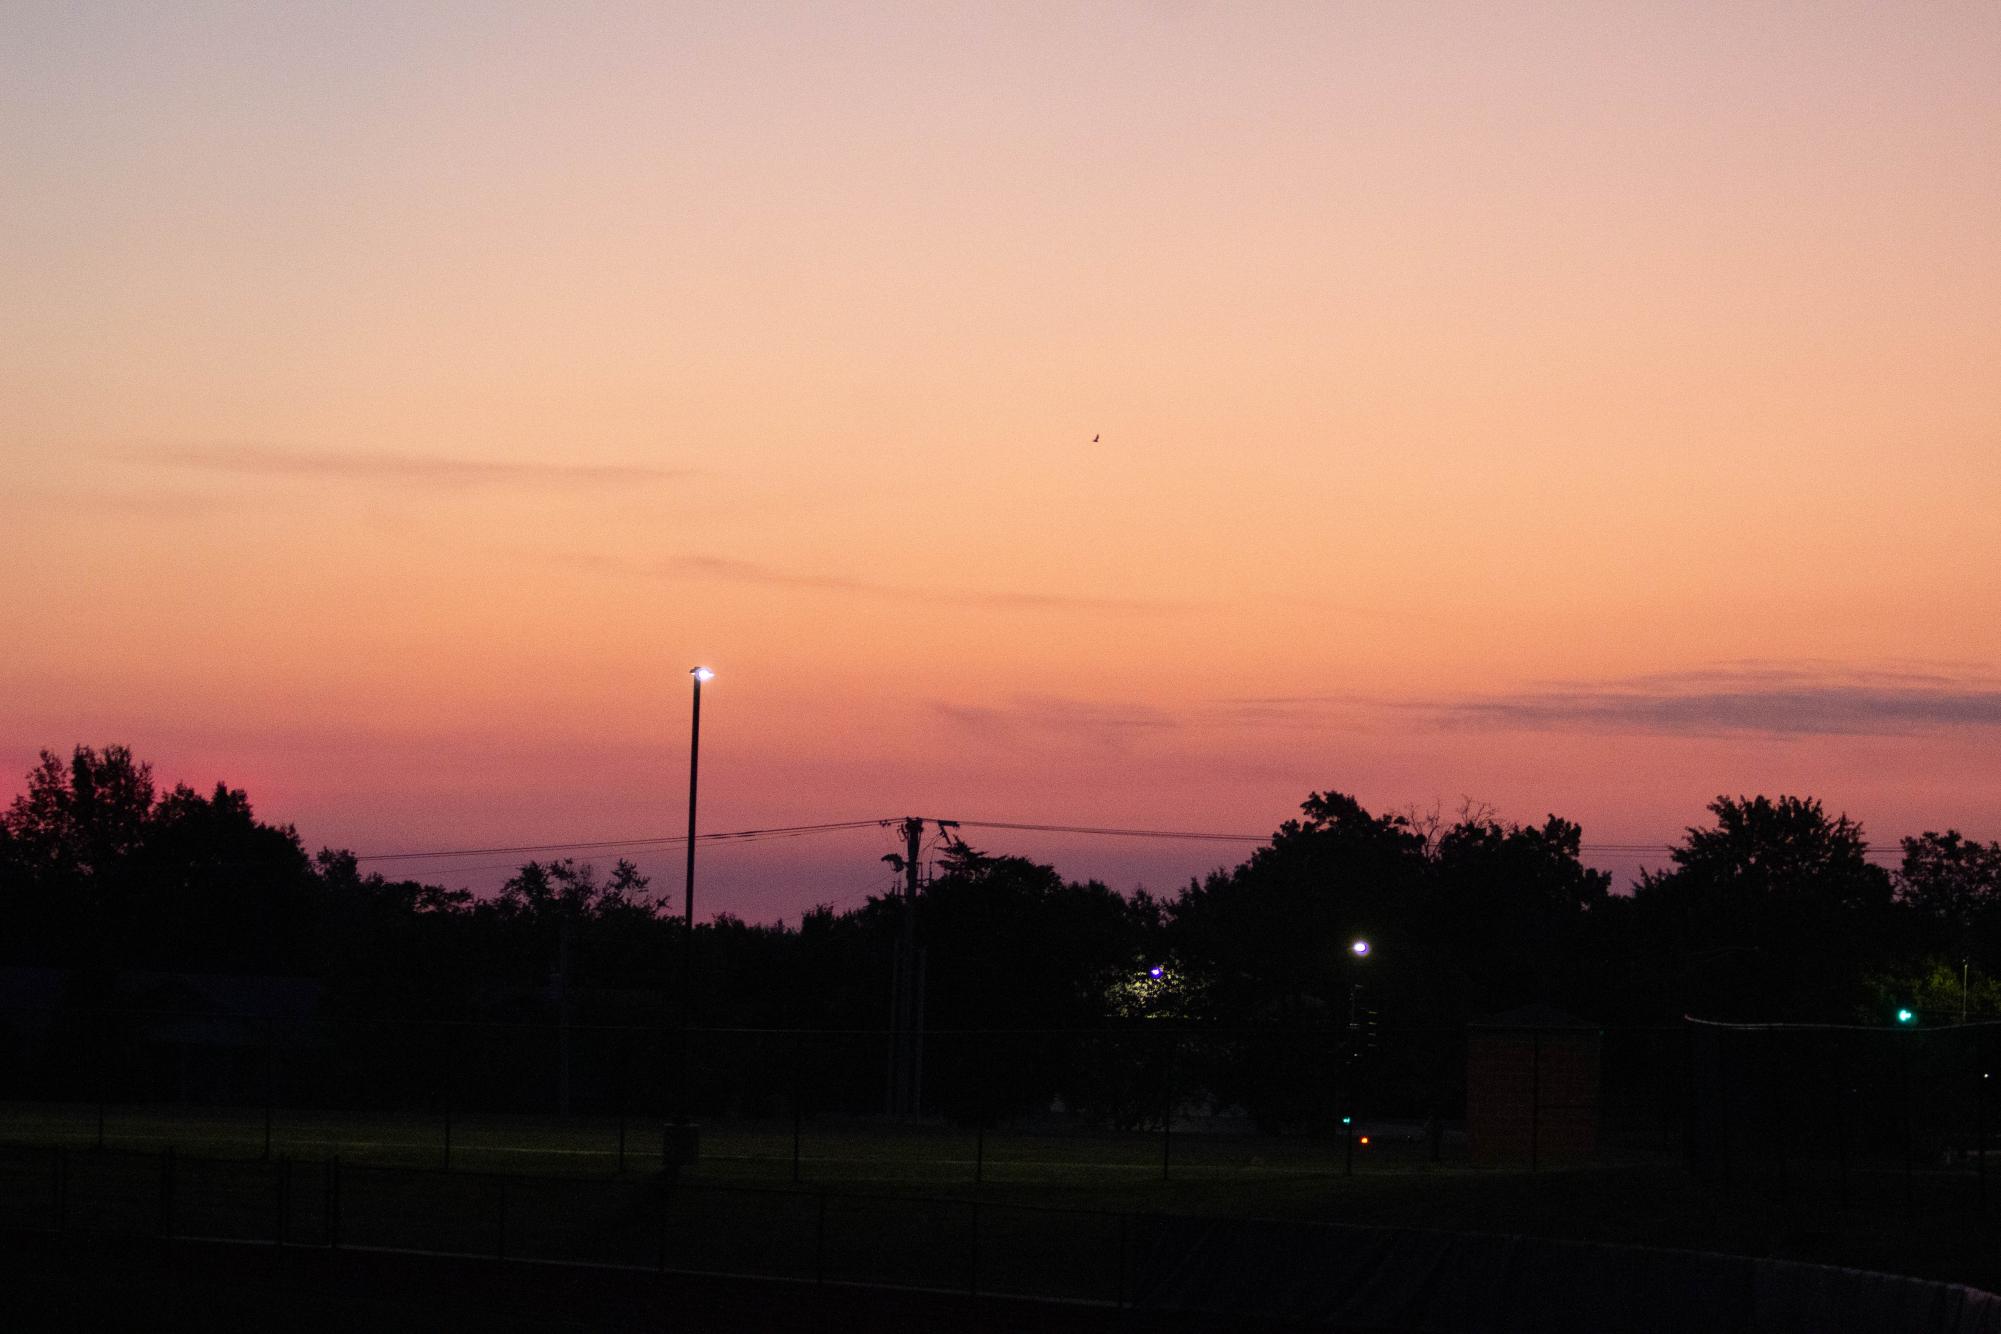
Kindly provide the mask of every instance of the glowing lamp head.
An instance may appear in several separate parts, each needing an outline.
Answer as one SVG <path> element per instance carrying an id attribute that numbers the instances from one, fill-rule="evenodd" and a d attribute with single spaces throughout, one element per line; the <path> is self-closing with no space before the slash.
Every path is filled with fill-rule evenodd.
<path id="1" fill-rule="evenodd" d="M 1349 948 L 1352 955 L 1358 959 L 1368 957 L 1371 951 L 1371 944 L 1366 939 L 1356 939 Z"/>
<path id="2" fill-rule="evenodd" d="M 1913 1023 L 1916 1017 L 1915 1012 L 1908 1008 L 1900 1008 L 1896 1014 L 1897 1023 L 1907 1025 Z"/>
<path id="3" fill-rule="evenodd" d="M 698 666 L 690 670 L 690 674 L 699 685 L 713 679 L 715 674 L 712 670 L 704 666 Z"/>
<path id="4" fill-rule="evenodd" d="M 1156 965 L 1149 969 L 1149 976 L 1154 979 L 1161 979 L 1164 975 L 1164 967 Z"/>

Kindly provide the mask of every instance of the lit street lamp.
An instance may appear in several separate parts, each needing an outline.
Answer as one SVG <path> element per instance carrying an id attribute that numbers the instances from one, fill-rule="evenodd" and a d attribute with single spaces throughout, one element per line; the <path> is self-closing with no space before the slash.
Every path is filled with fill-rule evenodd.
<path id="1" fill-rule="evenodd" d="M 690 671 L 693 685 L 691 728 L 690 767 L 685 884 L 685 902 L 686 924 L 689 930 L 688 941 L 692 942 L 694 899 L 700 711 L 702 684 L 714 678 L 714 671 L 698 665 Z M 687 995 L 688 975 L 684 972 L 684 1001 Z"/>
<path id="2" fill-rule="evenodd" d="M 1350 1074 L 1361 1054 L 1363 1044 L 1360 1000 L 1363 984 L 1358 980 L 1350 980 L 1348 988 L 1348 1013 L 1344 1040 L 1340 1049 L 1339 1090 L 1338 1102 L 1352 1109 L 1353 1101 Z M 1344 1175 L 1352 1175 L 1355 1135 L 1352 1110 L 1340 1117 L 1344 1132 Z M 1366 938 L 1355 938 L 1349 946 L 1348 952 L 1353 962 L 1358 964 L 1370 957 L 1372 946 Z"/>
<path id="3" fill-rule="evenodd" d="M 702 685 L 716 675 L 703 665 L 690 670 L 693 686 L 684 899 L 684 935 L 680 985 L 679 1056 L 675 1117 L 663 1143 L 663 1157 L 669 1167 L 692 1166 L 697 1159 L 698 1131 L 690 1122 L 690 1087 L 691 1081 L 690 1038 L 694 956 L 694 919 L 700 711 Z"/>
<path id="4" fill-rule="evenodd" d="M 1348 1029 L 1351 1036 L 1351 1042 L 1360 1022 L 1360 997 L 1362 985 L 1358 979 L 1349 983 L 1349 995 Z M 1369 958 L 1372 948 L 1370 942 L 1365 938 L 1357 938 L 1349 946 L 1349 954 L 1358 963 Z"/>

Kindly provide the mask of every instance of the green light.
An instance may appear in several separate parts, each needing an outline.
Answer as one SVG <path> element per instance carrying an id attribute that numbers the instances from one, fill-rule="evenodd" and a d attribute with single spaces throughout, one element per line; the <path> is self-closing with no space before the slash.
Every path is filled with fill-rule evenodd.
<path id="1" fill-rule="evenodd" d="M 1352 1116 L 1343 1116 L 1340 1121 L 1344 1125 L 1348 1125 L 1352 1124 Z"/>
<path id="2" fill-rule="evenodd" d="M 1914 1022 L 1916 1018 L 1915 1012 L 1908 1008 L 1900 1008 L 1896 1014 L 1897 1022 L 1901 1024 L 1910 1024 Z"/>

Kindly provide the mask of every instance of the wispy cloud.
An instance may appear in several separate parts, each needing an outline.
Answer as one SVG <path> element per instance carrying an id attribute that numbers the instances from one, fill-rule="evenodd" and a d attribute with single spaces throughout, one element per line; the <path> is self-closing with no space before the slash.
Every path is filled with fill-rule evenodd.
<path id="1" fill-rule="evenodd" d="M 1101 746 L 1121 747 L 1139 737 L 1173 731 L 1183 724 L 1175 715 L 1146 705 L 1127 705 L 1043 695 L 1018 694 L 1002 705 L 968 705 L 934 701 L 933 708 L 939 716 L 967 731 L 989 736 L 1029 733 L 1050 734 Z"/>
<path id="2" fill-rule="evenodd" d="M 214 444 L 177 446 L 124 455 L 142 461 L 175 468 L 256 477 L 452 488 L 515 486 L 605 487 L 660 483 L 689 475 L 689 470 L 637 465 L 475 459 L 348 450 L 295 450 L 257 445 Z"/>
<path id="3" fill-rule="evenodd" d="M 1991 685 L 1998 683 L 1975 663 L 1893 662 L 1866 665 L 1823 659 L 1780 661 L 1764 659 L 1737 659 L 1697 667 L 1618 678 L 1613 684 L 1636 688 L 1687 689 L 1714 686 L 1812 686 L 1832 683 L 1900 687 L 1950 687 L 1972 683 Z"/>
<path id="4" fill-rule="evenodd" d="M 63 513 L 93 511 L 137 521 L 205 519 L 216 514 L 239 512 L 255 503 L 250 497 L 185 487 L 175 487 L 141 491 L 23 487 L 0 498 L 0 508 L 13 507 Z"/>
<path id="5" fill-rule="evenodd" d="M 762 586 L 828 590 L 875 598 L 919 601 L 931 605 L 947 605 L 989 610 L 1077 610 L 1132 614 L 1188 611 L 1189 604 L 1147 598 L 1094 596 L 1050 592 L 964 589 L 789 570 L 732 558 L 703 555 L 690 555 L 663 560 L 638 562 L 609 557 L 565 557 L 592 567 L 657 578 L 698 578 Z"/>
<path id="6" fill-rule="evenodd" d="M 1444 726 L 1699 735 L 1754 734 L 1777 736 L 1895 736 L 1959 729 L 2001 729 L 2001 684 L 1990 675 L 1937 666 L 1866 668 L 1820 663 L 1797 664 L 1744 662 L 1596 682 L 1553 682 L 1516 692 L 1399 705 L 1432 716 Z"/>
<path id="7" fill-rule="evenodd" d="M 1387 704 L 1381 697 L 1352 693 L 1327 693 L 1302 695 L 1237 697 L 1214 701 L 1205 708 L 1204 713 L 1223 725 L 1248 726 L 1290 726 L 1323 722 L 1338 716 L 1350 716 L 1381 711 Z"/>

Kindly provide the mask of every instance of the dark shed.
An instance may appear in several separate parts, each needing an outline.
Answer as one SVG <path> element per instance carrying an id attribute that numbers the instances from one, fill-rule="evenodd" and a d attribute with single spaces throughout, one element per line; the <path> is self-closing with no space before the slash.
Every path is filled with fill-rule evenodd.
<path id="1" fill-rule="evenodd" d="M 1475 1162 L 1538 1165 L 1584 1160 L 1595 1152 L 1601 1064 L 1601 1030 L 1597 1025 L 1540 1002 L 1470 1022 L 1467 1035 L 1467 1130 L 1471 1155 Z"/>

